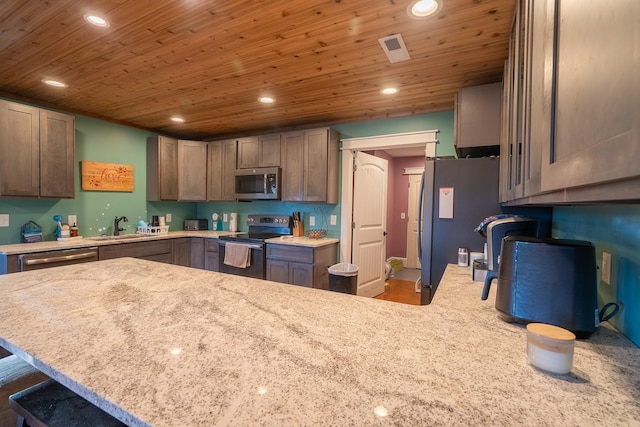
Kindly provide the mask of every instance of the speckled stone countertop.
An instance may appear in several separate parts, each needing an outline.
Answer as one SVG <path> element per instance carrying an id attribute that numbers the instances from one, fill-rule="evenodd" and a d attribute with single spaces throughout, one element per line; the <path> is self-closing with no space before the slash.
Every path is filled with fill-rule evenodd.
<path id="1" fill-rule="evenodd" d="M 302 426 L 451 425 L 538 425 L 563 426 L 640 425 L 640 349 L 604 324 L 590 340 L 576 342 L 574 368 L 568 375 L 552 375 L 531 367 L 526 358 L 526 329 L 499 320 L 493 305 L 495 292 L 485 301 L 480 300 L 482 283 L 470 281 L 470 269 L 449 265 L 430 306 L 414 306 L 127 258 L 0 276 L 0 344 L 131 426 L 226 425 Z"/>
<path id="2" fill-rule="evenodd" d="M 334 238 L 324 238 L 314 239 L 303 237 L 285 236 L 266 240 L 266 243 L 275 244 L 280 244 L 300 246 L 311 247 L 319 247 L 332 244 L 338 243 L 340 239 Z"/>
<path id="3" fill-rule="evenodd" d="M 123 235 L 125 238 L 118 240 L 99 240 L 95 237 L 70 238 L 63 241 L 46 241 L 34 243 L 21 243 L 4 245 L 0 245 L 0 254 L 5 255 L 13 255 L 49 251 L 91 247 L 148 241 L 151 240 L 172 239 L 186 237 L 194 237 L 217 238 L 221 236 L 238 234 L 238 232 L 202 230 L 200 231 L 174 231 L 164 234 L 148 235 L 131 238 L 131 235 Z M 328 238 L 320 239 L 311 239 L 304 237 L 295 237 L 291 236 L 284 240 L 278 238 L 266 240 L 270 243 L 288 244 L 292 245 L 315 247 L 331 244 L 339 242 L 339 239 Z"/>

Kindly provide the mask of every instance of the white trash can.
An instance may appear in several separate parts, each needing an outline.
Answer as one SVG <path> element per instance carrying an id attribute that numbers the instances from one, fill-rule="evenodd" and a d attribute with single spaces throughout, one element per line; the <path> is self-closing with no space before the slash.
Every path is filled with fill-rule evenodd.
<path id="1" fill-rule="evenodd" d="M 329 274 L 329 290 L 339 292 L 351 294 L 355 295 L 357 292 L 357 278 L 359 269 L 356 265 L 348 263 L 340 263 L 330 266 L 328 270 Z"/>

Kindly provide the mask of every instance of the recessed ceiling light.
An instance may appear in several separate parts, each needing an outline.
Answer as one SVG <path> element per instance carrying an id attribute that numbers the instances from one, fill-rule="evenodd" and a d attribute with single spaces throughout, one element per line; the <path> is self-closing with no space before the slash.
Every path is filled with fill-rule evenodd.
<path id="1" fill-rule="evenodd" d="M 271 104 L 275 102 L 275 99 L 271 97 L 265 96 L 258 98 L 259 102 L 266 104 Z"/>
<path id="2" fill-rule="evenodd" d="M 42 82 L 48 85 L 53 87 L 64 88 L 68 87 L 68 85 L 62 82 L 54 80 L 48 79 L 43 79 Z"/>
<path id="3" fill-rule="evenodd" d="M 175 122 L 176 123 L 184 123 L 185 121 L 186 120 L 182 118 L 177 116 L 173 116 L 172 118 L 171 116 L 171 121 Z"/>
<path id="4" fill-rule="evenodd" d="M 393 87 L 389 87 L 381 90 L 381 93 L 384 94 L 391 95 L 389 94 L 394 94 L 398 92 L 398 89 L 397 89 Z"/>
<path id="5" fill-rule="evenodd" d="M 424 19 L 434 14 L 441 8 L 442 4 L 442 0 L 415 0 L 410 2 L 407 8 L 407 13 L 409 17 L 416 19 Z"/>
<path id="6" fill-rule="evenodd" d="M 84 19 L 91 24 L 100 27 L 109 27 L 109 22 L 107 21 L 103 18 L 96 15 L 86 14 L 85 16 L 84 14 Z"/>

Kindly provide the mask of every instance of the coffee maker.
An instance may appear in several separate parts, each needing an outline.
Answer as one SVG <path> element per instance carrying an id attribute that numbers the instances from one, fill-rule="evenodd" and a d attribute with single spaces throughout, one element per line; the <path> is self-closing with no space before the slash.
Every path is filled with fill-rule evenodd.
<path id="1" fill-rule="evenodd" d="M 488 275 L 492 272 L 497 274 L 499 263 L 502 240 L 508 236 L 537 236 L 538 226 L 538 222 L 536 219 L 522 216 L 506 216 L 490 221 L 486 226 L 484 233 L 487 240 L 487 261 Z M 482 230 L 479 230 L 482 235 Z"/>
<path id="2" fill-rule="evenodd" d="M 538 236 L 538 221 L 533 218 L 522 216 L 518 216 L 507 214 L 500 214 L 485 218 L 474 230 L 487 239 L 485 246 L 485 260 L 474 260 L 473 269 L 473 274 L 474 280 L 484 281 L 485 285 L 497 277 L 502 240 L 505 237 L 510 235 L 527 236 Z M 475 279 L 477 275 L 480 279 Z"/>

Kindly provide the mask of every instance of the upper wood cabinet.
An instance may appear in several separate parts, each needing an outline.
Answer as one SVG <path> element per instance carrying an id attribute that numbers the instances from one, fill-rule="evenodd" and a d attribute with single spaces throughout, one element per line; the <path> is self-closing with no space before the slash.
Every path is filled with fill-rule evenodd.
<path id="1" fill-rule="evenodd" d="M 276 167 L 281 165 L 281 133 L 241 138 L 237 140 L 238 158 L 237 160 L 239 169 L 262 167 Z"/>
<path id="2" fill-rule="evenodd" d="M 543 147 L 543 163 L 541 190 L 546 192 L 568 188 L 577 188 L 565 196 L 569 199 L 635 199 L 640 197 L 640 185 L 610 185 L 607 191 L 578 189 L 579 187 L 640 177 L 640 85 L 640 61 L 637 54 L 640 50 L 640 31 L 629 31 L 636 27 L 640 11 L 640 2 L 632 0 L 616 2 L 615 7 L 602 9 L 597 2 L 584 2 L 561 0 L 553 11 L 560 26 L 557 31 L 555 73 L 553 84 L 555 110 L 552 139 Z"/>
<path id="3" fill-rule="evenodd" d="M 640 169 L 636 165 L 640 155 L 640 74 L 640 61 L 632 54 L 640 49 L 640 32 L 627 31 L 635 26 L 636 17 L 640 15 L 640 2 L 624 1 L 605 11 L 595 3 L 564 0 L 520 0 L 518 5 L 512 33 L 509 58 L 505 72 L 505 91 L 502 150 L 503 164 L 501 177 L 503 202 L 510 204 L 535 204 L 584 203 L 640 199 Z"/>
<path id="4" fill-rule="evenodd" d="M 338 203 L 338 168 L 339 134 L 334 130 L 327 128 L 296 131 L 283 134 L 282 139 L 282 190 L 281 197 L 283 201 L 298 201 Z"/>
<path id="5" fill-rule="evenodd" d="M 156 201 L 207 201 L 207 157 L 208 143 L 200 141 L 179 140 L 163 136 L 147 137 L 147 200 Z"/>
<path id="6" fill-rule="evenodd" d="M 73 116 L 6 101 L 0 101 L 0 150 L 3 154 L 0 158 L 0 196 L 65 198 L 74 198 L 74 188 L 75 120 Z"/>
<path id="7" fill-rule="evenodd" d="M 257 137 L 245 137 L 237 140 L 237 167 L 240 169 L 249 168 L 253 168 L 258 167 L 258 145 L 259 145 Z"/>
<path id="8" fill-rule="evenodd" d="M 200 141 L 196 141 L 178 140 L 178 185 L 179 191 L 178 196 L 178 200 L 183 201 L 207 201 L 207 153 L 208 143 Z"/>
<path id="9" fill-rule="evenodd" d="M 235 179 L 234 179 L 237 160 L 237 140 L 231 139 L 229 140 L 214 141 L 209 142 L 208 153 L 207 178 L 207 199 L 210 201 L 235 201 Z"/>
<path id="10" fill-rule="evenodd" d="M 276 167 L 281 166 L 281 134 L 276 134 L 262 135 L 258 137 L 258 167 Z"/>
<path id="11" fill-rule="evenodd" d="M 531 59 L 530 43 L 535 29 L 530 25 L 532 17 L 530 11 L 532 1 L 520 1 L 516 6 L 511 28 L 509 43 L 509 58 L 505 66 L 503 86 L 503 92 L 506 102 L 502 105 L 506 112 L 503 117 L 503 126 L 501 147 L 503 174 L 502 172 L 501 201 L 505 201 L 523 197 L 525 193 L 526 167 L 529 159 L 526 155 L 530 146 L 530 136 L 529 132 L 531 120 L 530 112 L 532 102 L 536 102 L 537 98 L 530 90 L 532 64 Z"/>
<path id="12" fill-rule="evenodd" d="M 163 136 L 155 136 L 147 138 L 147 200 L 154 201 L 174 201 L 178 200 L 178 140 Z"/>
<path id="13" fill-rule="evenodd" d="M 462 88 L 455 94 L 455 114 L 454 137 L 456 151 L 459 157 L 469 156 L 474 157 L 499 154 L 502 102 L 502 83 L 497 83 Z"/>

